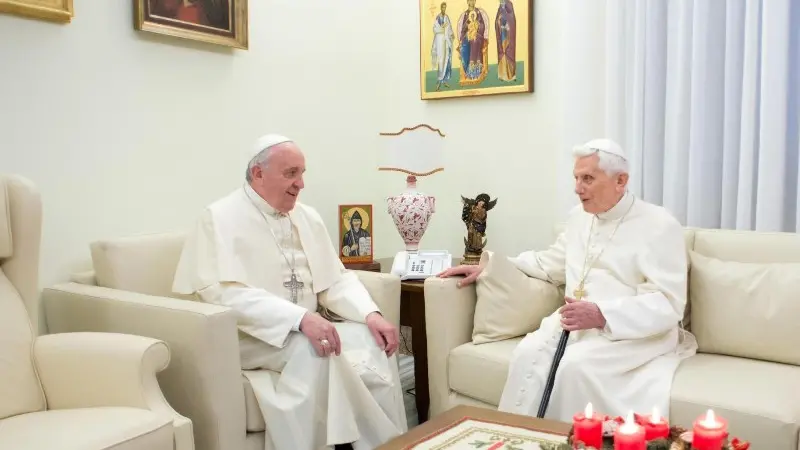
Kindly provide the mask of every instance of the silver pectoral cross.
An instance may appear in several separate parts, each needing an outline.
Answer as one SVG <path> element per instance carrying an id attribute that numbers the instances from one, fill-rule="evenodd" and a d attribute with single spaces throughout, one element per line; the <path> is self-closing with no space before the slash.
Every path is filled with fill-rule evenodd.
<path id="1" fill-rule="evenodd" d="M 304 283 L 298 280 L 296 273 L 292 272 L 290 280 L 283 283 L 283 286 L 289 290 L 290 292 L 291 301 L 296 304 L 297 304 L 298 291 L 304 287 Z"/>

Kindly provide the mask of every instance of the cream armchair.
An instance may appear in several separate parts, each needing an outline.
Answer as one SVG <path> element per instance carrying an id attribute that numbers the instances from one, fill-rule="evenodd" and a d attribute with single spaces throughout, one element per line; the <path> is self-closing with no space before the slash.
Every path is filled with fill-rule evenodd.
<path id="1" fill-rule="evenodd" d="M 174 411 L 164 399 L 155 375 L 169 365 L 170 353 L 165 343 L 156 339 L 119 334 L 81 333 L 57 334 L 37 337 L 39 289 L 38 274 L 41 228 L 41 204 L 39 194 L 29 181 L 17 176 L 0 176 L 0 356 L 0 448 L 26 450 L 62 449 L 67 450 L 101 449 L 130 450 L 193 450 L 191 422 Z"/>
<path id="2" fill-rule="evenodd" d="M 265 423 L 252 390 L 241 369 L 238 345 L 238 330 L 233 312 L 227 308 L 172 294 L 171 286 L 185 237 L 184 233 L 164 233 L 94 242 L 90 247 L 94 271 L 74 276 L 74 281 L 44 289 L 43 300 L 48 326 L 52 331 L 100 331 L 130 333 L 163 340 L 171 347 L 173 361 L 160 375 L 159 380 L 168 400 L 176 410 L 190 418 L 194 425 L 196 447 L 200 450 L 265 449 Z M 358 275 L 389 322 L 399 325 L 400 279 L 393 275 L 359 271 Z"/>

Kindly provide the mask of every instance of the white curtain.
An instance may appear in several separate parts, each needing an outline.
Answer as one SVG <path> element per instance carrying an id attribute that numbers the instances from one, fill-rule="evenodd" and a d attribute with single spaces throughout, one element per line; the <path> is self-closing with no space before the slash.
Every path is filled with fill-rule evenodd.
<path id="1" fill-rule="evenodd" d="M 569 145 L 584 140 L 589 132 L 616 140 L 628 151 L 632 168 L 630 189 L 641 198 L 666 207 L 685 225 L 708 228 L 751 229 L 762 231 L 800 231 L 800 184 L 798 176 L 800 144 L 800 0 L 566 0 L 564 47 L 574 46 L 565 56 L 565 68 L 583 58 L 597 59 L 595 44 L 572 27 L 587 26 L 589 19 L 605 23 L 602 37 L 592 37 L 604 43 L 603 63 L 581 79 L 565 81 L 565 120 L 574 117 L 579 99 L 568 93 L 573 82 L 600 87 L 605 94 L 600 108 L 595 100 L 589 101 L 605 120 L 602 131 L 595 122 L 582 127 L 573 123 L 565 127 L 564 138 Z M 591 3 L 596 15 L 591 17 L 580 12 Z"/>

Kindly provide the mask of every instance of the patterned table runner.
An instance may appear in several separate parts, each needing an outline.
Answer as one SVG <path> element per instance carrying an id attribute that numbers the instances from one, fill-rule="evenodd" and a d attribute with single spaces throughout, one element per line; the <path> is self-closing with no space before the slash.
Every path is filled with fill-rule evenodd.
<path id="1" fill-rule="evenodd" d="M 567 437 L 554 434 L 474 419 L 467 418 L 450 427 L 444 429 L 409 448 L 415 450 L 473 450 L 477 449 L 486 450 L 550 450 L 566 442 Z"/>

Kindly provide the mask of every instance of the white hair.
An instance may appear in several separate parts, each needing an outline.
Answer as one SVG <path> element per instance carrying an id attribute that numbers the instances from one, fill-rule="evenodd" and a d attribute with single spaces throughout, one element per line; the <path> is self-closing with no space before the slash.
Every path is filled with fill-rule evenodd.
<path id="1" fill-rule="evenodd" d="M 252 176 L 251 172 L 254 167 L 260 167 L 265 170 L 268 167 L 269 161 L 273 153 L 273 149 L 277 146 L 272 146 L 266 148 L 262 150 L 255 156 L 251 159 L 247 166 L 245 179 L 248 183 L 252 181 Z"/>
<path id="2" fill-rule="evenodd" d="M 576 159 L 597 154 L 599 159 L 598 167 L 608 175 L 613 176 L 617 174 L 629 174 L 629 166 L 627 160 L 618 155 L 604 151 L 603 151 L 582 146 L 573 148 L 573 155 Z"/>

